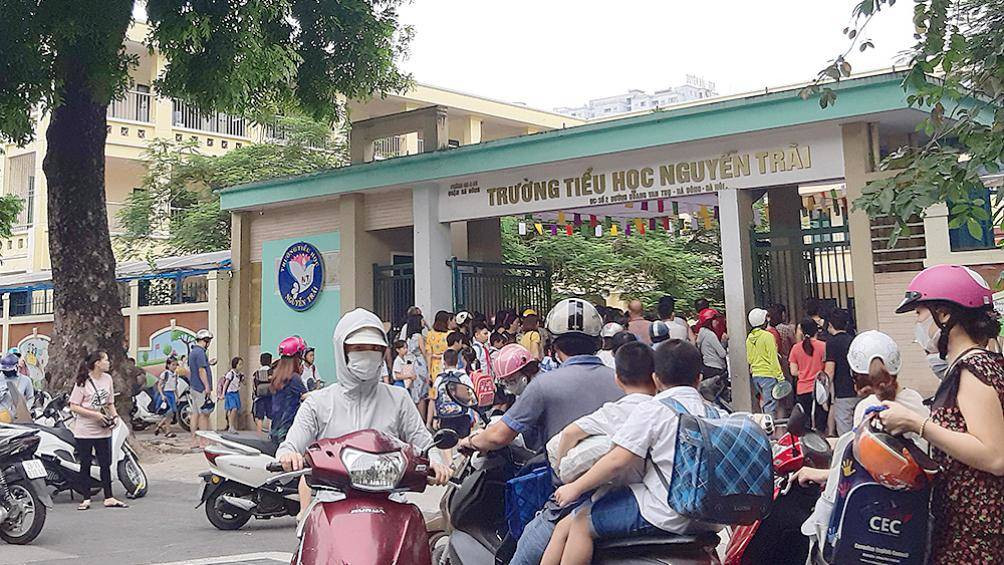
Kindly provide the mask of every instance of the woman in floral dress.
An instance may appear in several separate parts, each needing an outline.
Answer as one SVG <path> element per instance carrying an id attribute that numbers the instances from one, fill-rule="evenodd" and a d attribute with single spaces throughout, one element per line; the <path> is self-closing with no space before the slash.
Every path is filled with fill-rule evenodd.
<path id="1" fill-rule="evenodd" d="M 911 283 L 899 312 L 914 310 L 917 316 L 916 340 L 931 353 L 938 352 L 951 366 L 938 390 L 930 417 L 923 419 L 914 412 L 894 402 L 885 402 L 890 408 L 880 413 L 881 421 L 891 433 L 915 432 L 935 447 L 934 454 L 942 467 L 932 494 L 932 548 L 930 562 L 937 564 L 1004 564 L 1004 403 L 1004 358 L 986 348 L 1000 334 L 1000 323 L 991 305 L 991 291 L 980 275 L 964 267 L 940 265 L 923 270 Z"/>

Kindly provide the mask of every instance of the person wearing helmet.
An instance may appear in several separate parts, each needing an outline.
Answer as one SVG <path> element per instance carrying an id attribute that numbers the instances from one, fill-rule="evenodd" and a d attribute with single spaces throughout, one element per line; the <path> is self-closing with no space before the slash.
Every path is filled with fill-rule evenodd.
<path id="1" fill-rule="evenodd" d="M 594 306 L 584 300 L 574 298 L 559 301 L 546 317 L 545 328 L 553 337 L 553 344 L 561 367 L 539 375 L 530 381 L 503 418 L 487 427 L 484 432 L 461 441 L 461 449 L 487 451 L 498 449 L 509 444 L 521 433 L 528 450 L 541 451 L 547 441 L 575 420 L 598 409 L 607 402 L 615 401 L 623 396 L 623 391 L 617 386 L 613 371 L 596 356 L 603 323 Z M 539 563 L 555 525 L 543 512 L 524 529 L 511 564 Z"/>
<path id="2" fill-rule="evenodd" d="M 773 396 L 773 390 L 776 384 L 784 379 L 780 365 L 777 346 L 774 336 L 766 330 L 768 322 L 768 314 L 766 310 L 759 308 L 755 308 L 748 313 L 748 322 L 753 327 L 747 338 L 746 344 L 747 350 L 747 360 L 749 364 L 755 391 L 759 398 L 761 410 L 764 414 L 776 415 L 777 401 Z"/>
<path id="3" fill-rule="evenodd" d="M 32 381 L 28 376 L 19 373 L 18 371 L 20 360 L 15 354 L 8 354 L 0 358 L 0 370 L 7 385 L 8 389 L 14 389 L 18 391 L 29 406 L 33 403 L 35 393 Z"/>
<path id="4" fill-rule="evenodd" d="M 309 349 L 305 340 L 299 336 L 293 335 L 281 341 L 278 347 L 280 358 L 273 371 L 269 386 L 271 401 L 271 415 L 270 436 L 276 444 L 281 444 L 285 439 L 304 398 L 309 390 L 303 380 L 304 364 L 303 357 Z"/>
<path id="5" fill-rule="evenodd" d="M 302 469 L 306 448 L 320 438 L 334 438 L 363 429 L 375 429 L 422 450 L 432 443 L 432 437 L 407 390 L 382 382 L 382 377 L 385 365 L 384 354 L 388 346 L 382 322 L 374 313 L 358 308 L 342 316 L 335 328 L 333 338 L 336 383 L 308 395 L 301 405 L 284 440 L 277 449 L 276 456 L 287 471 Z M 445 484 L 452 473 L 438 450 L 432 454 L 432 466 L 437 484 Z"/>
<path id="6" fill-rule="evenodd" d="M 613 342 L 613 337 L 620 332 L 624 331 L 624 327 L 620 324 L 615 322 L 609 322 L 602 327 L 601 334 L 601 349 L 597 354 L 604 364 L 614 370 L 614 356 L 615 354 Z"/>
<path id="7" fill-rule="evenodd" d="M 723 342 L 713 330 L 713 322 L 720 315 L 715 309 L 707 308 L 700 313 L 697 325 L 696 345 L 702 354 L 703 370 L 702 374 L 704 379 L 721 376 L 727 374 L 727 351 Z"/>
<path id="8" fill-rule="evenodd" d="M 214 336 L 208 329 L 200 329 L 196 334 L 196 341 L 192 346 L 188 358 L 188 366 L 190 374 L 190 389 L 192 413 L 191 418 L 191 430 L 193 443 L 196 448 L 205 447 L 205 442 L 195 434 L 200 430 L 211 430 L 210 416 L 215 406 L 213 399 L 213 379 L 211 363 L 207 351 Z"/>
<path id="9" fill-rule="evenodd" d="M 1004 358 L 986 348 L 1000 333 L 1000 322 L 992 304 L 992 293 L 984 278 L 970 268 L 954 265 L 937 265 L 924 270 L 913 279 L 897 312 L 915 312 L 917 333 L 928 337 L 928 346 L 950 365 L 936 393 L 930 417 L 922 417 L 899 402 L 882 402 L 888 408 L 877 415 L 889 433 L 914 432 L 934 446 L 933 454 L 944 470 L 935 481 L 931 507 L 934 523 L 930 561 L 937 564 L 960 563 L 1004 563 L 1004 544 L 1001 539 L 1004 510 L 1004 406 Z"/>
<path id="10" fill-rule="evenodd" d="M 518 344 L 510 344 L 501 348 L 494 359 L 493 365 L 496 378 L 502 386 L 505 393 L 517 397 L 524 392 L 530 381 L 540 373 L 539 363 L 526 348 Z"/>

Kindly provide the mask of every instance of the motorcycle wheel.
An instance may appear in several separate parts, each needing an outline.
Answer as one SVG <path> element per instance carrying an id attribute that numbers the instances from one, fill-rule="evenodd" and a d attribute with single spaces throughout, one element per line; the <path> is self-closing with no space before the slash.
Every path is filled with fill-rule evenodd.
<path id="1" fill-rule="evenodd" d="M 8 485 L 11 496 L 21 505 L 22 513 L 14 524 L 9 520 L 0 525 L 0 537 L 7 543 L 19 545 L 28 544 L 38 536 L 43 528 L 46 517 L 46 508 L 36 495 L 34 490 L 19 482 Z"/>
<path id="2" fill-rule="evenodd" d="M 184 401 L 177 404 L 177 421 L 181 428 L 187 432 L 191 432 L 191 413 L 190 402 Z"/>
<path id="3" fill-rule="evenodd" d="M 140 465 L 137 457 L 130 447 L 124 445 L 124 458 L 120 460 L 117 466 L 117 471 L 119 480 L 126 492 L 128 498 L 142 498 L 147 494 L 148 488 L 148 482 L 145 472 Z"/>
<path id="4" fill-rule="evenodd" d="M 219 530 L 229 531 L 239 529 L 247 523 L 252 516 L 251 512 L 246 512 L 222 508 L 222 502 L 218 499 L 225 494 L 236 497 L 243 497 L 249 495 L 252 491 L 247 487 L 237 483 L 228 481 L 217 489 L 208 499 L 205 504 L 206 515 L 211 524 Z"/>

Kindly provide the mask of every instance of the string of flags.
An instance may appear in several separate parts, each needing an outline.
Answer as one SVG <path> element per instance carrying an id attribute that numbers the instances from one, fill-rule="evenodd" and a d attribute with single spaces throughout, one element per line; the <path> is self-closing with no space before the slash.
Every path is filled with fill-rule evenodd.
<path id="1" fill-rule="evenodd" d="M 651 232 L 663 231 L 671 234 L 684 233 L 700 229 L 711 230 L 719 217 L 719 210 L 717 206 L 701 206 L 693 213 L 680 214 L 679 203 L 659 200 L 654 202 L 640 202 L 640 210 L 645 211 L 656 210 L 667 215 L 658 217 L 642 218 L 630 218 L 590 215 L 575 213 L 557 212 L 555 222 L 546 222 L 528 215 L 521 219 L 518 224 L 518 234 L 524 236 L 534 233 L 540 236 L 547 235 L 556 236 L 560 234 L 571 236 L 577 232 L 596 237 L 625 235 L 623 236 L 642 235 Z M 634 208 L 634 203 L 627 203 L 627 208 Z"/>

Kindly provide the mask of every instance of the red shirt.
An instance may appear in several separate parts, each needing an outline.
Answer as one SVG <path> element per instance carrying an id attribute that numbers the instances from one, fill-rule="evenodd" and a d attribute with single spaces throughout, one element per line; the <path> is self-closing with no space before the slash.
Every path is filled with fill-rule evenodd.
<path id="1" fill-rule="evenodd" d="M 789 363 L 797 364 L 798 370 L 796 389 L 796 394 L 812 393 L 816 376 L 823 370 L 825 357 L 825 343 L 813 337 L 811 341 L 814 350 L 811 355 L 806 353 L 802 342 L 798 342 L 793 346 L 789 355 Z"/>

